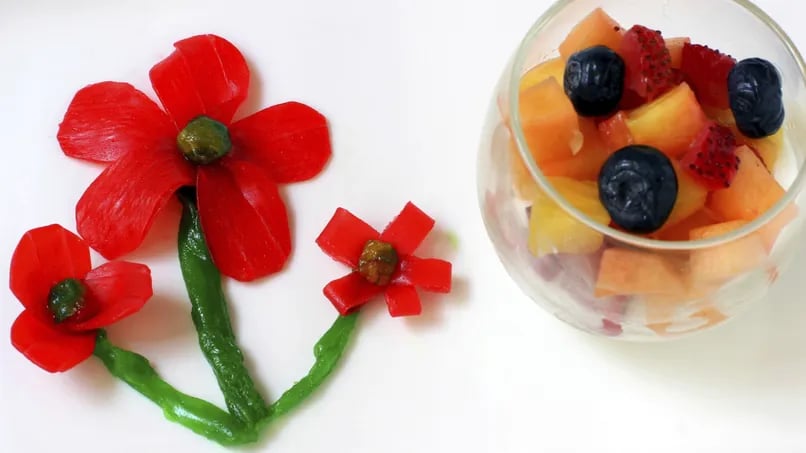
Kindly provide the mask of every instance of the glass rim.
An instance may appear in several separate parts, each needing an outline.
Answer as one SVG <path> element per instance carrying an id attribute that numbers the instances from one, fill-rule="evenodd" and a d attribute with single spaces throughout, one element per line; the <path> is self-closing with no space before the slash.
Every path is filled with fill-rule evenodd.
<path id="1" fill-rule="evenodd" d="M 642 248 L 671 251 L 681 251 L 714 247 L 738 240 L 757 231 L 781 214 L 799 193 L 806 178 L 806 160 L 800 165 L 796 177 L 783 196 L 776 204 L 761 215 L 739 228 L 729 232 L 705 239 L 681 241 L 668 241 L 634 235 L 597 222 L 571 204 L 554 189 L 535 162 L 530 152 L 522 128 L 519 108 L 521 69 L 526 58 L 528 45 L 557 14 L 575 0 L 557 0 L 538 19 L 531 27 L 519 44 L 510 69 L 508 98 L 509 102 L 509 114 L 512 124 L 511 130 L 520 155 L 524 162 L 532 178 L 545 193 L 566 212 L 590 228 L 608 237 L 614 238 L 623 243 Z M 727 0 L 743 8 L 763 23 L 777 36 L 797 65 L 801 81 L 806 87 L 806 65 L 800 52 L 786 33 L 770 16 L 749 0 Z"/>

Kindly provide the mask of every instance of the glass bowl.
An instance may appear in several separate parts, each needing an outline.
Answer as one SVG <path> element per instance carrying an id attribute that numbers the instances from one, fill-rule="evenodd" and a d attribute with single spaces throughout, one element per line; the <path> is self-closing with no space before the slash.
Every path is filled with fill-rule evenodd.
<path id="1" fill-rule="evenodd" d="M 762 298 L 793 257 L 804 229 L 804 161 L 806 157 L 804 122 L 806 87 L 803 58 L 782 29 L 758 7 L 745 0 L 560 0 L 541 16 L 523 39 L 499 80 L 485 123 L 477 166 L 478 193 L 482 216 L 491 241 L 509 274 L 529 297 L 558 318 L 585 332 L 627 340 L 655 340 L 679 337 L 713 327 L 734 316 Z M 537 166 L 524 132 L 519 106 L 521 77 L 534 67 L 559 56 L 558 47 L 572 28 L 596 8 L 601 8 L 626 29 L 637 23 L 663 32 L 663 37 L 690 37 L 692 42 L 720 49 L 738 59 L 761 56 L 775 64 L 782 78 L 786 119 L 778 138 L 780 157 L 771 172 L 785 192 L 778 202 L 751 221 L 735 223 L 733 228 L 713 228 L 695 238 L 685 237 L 672 241 L 626 233 L 584 214 L 578 205 L 561 196 L 557 186 Z"/>

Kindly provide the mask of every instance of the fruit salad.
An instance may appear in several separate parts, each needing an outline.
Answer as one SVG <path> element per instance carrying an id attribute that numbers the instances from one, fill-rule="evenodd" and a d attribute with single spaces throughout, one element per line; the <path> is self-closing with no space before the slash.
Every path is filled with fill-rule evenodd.
<path id="1" fill-rule="evenodd" d="M 528 70 L 520 79 L 518 106 L 520 124 L 530 156 L 558 196 L 593 222 L 637 237 L 672 242 L 712 239 L 734 231 L 762 216 L 782 199 L 786 191 L 774 174 L 783 149 L 784 104 L 781 76 L 774 65 L 760 56 L 738 59 L 684 36 L 665 37 L 662 32 L 640 24 L 624 27 L 600 8 L 595 10 L 578 23 L 559 46 L 559 55 Z M 554 280 L 580 304 L 599 314 L 604 332 L 618 336 L 623 316 L 639 317 L 647 330 L 664 335 L 700 329 L 727 319 L 731 286 L 754 275 L 776 275 L 769 258 L 783 229 L 797 216 L 794 203 L 761 228 L 738 239 L 711 247 L 635 247 L 606 235 L 572 215 L 537 185 L 512 138 L 509 159 L 514 192 L 525 203 L 529 225 L 528 250 L 542 279 Z"/>

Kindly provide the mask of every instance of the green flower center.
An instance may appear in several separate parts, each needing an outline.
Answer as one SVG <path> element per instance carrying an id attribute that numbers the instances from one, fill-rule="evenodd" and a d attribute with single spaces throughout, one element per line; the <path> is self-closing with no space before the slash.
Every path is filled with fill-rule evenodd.
<path id="1" fill-rule="evenodd" d="M 373 284 L 381 286 L 389 284 L 394 273 L 399 260 L 398 254 L 391 244 L 377 240 L 370 240 L 365 245 L 359 260 L 358 271 L 367 281 Z"/>
<path id="2" fill-rule="evenodd" d="M 188 123 L 177 136 L 177 145 L 186 159 L 195 164 L 203 165 L 211 163 L 228 154 L 232 146 L 228 129 L 226 125 L 209 117 L 203 115 L 195 118 Z"/>
<path id="3" fill-rule="evenodd" d="M 56 324 L 61 323 L 77 315 L 85 307 L 85 298 L 86 288 L 82 282 L 77 279 L 72 278 L 68 278 L 59 282 L 51 288 L 48 299 L 48 308 Z"/>

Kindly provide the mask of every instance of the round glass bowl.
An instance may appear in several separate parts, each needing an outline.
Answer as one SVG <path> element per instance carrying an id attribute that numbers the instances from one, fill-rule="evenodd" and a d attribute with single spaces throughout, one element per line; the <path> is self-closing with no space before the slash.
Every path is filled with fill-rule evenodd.
<path id="1" fill-rule="evenodd" d="M 804 61 L 791 41 L 773 20 L 751 3 L 743 0 L 560 0 L 538 19 L 521 43 L 498 83 L 486 120 L 478 162 L 478 189 L 482 215 L 489 235 L 505 268 L 526 294 L 558 318 L 588 333 L 630 340 L 655 340 L 682 336 L 715 326 L 739 313 L 750 304 L 763 299 L 771 285 L 792 259 L 803 232 L 805 212 L 803 189 L 806 134 Z M 543 173 L 533 157 L 542 150 L 531 148 L 520 107 L 521 79 L 530 69 L 559 56 L 558 48 L 573 27 L 598 7 L 627 29 L 636 23 L 661 31 L 664 37 L 690 37 L 692 42 L 718 49 L 738 59 L 761 57 L 774 63 L 782 77 L 786 119 L 780 134 L 755 147 L 781 149 L 771 173 L 785 192 L 774 205 L 756 218 L 710 229 L 692 240 L 688 234 L 673 241 L 650 236 L 637 236 L 609 227 L 609 222 L 586 215 L 580 203 L 560 194 L 574 193 Z M 654 126 L 673 131 L 680 116 L 668 124 Z M 752 206 L 752 193 L 735 199 Z M 586 134 L 580 134 L 576 149 L 583 145 Z M 553 137 L 551 130 L 542 137 Z"/>

